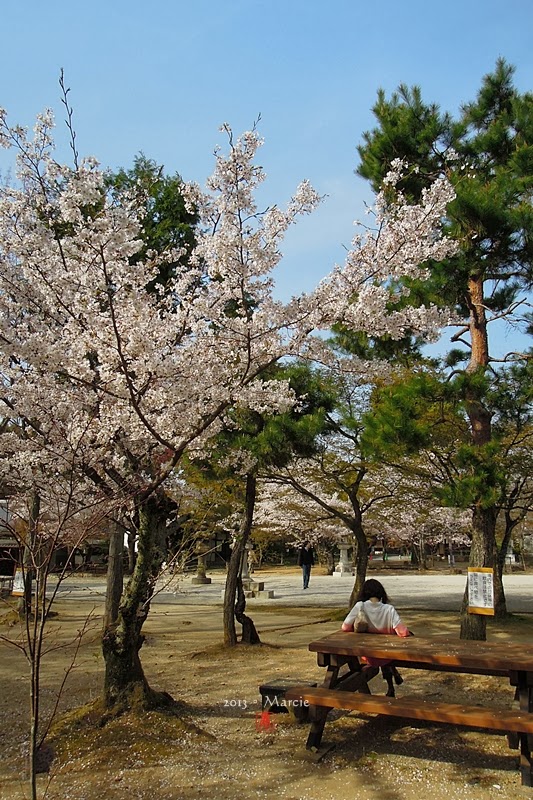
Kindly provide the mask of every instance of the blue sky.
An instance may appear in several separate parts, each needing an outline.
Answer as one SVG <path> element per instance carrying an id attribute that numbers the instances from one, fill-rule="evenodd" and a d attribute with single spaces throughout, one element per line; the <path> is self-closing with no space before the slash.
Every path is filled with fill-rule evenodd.
<path id="1" fill-rule="evenodd" d="M 533 89 L 533 3 L 529 0 L 452 0 L 444 4 L 423 0 L 382 0 L 379 4 L 349 0 L 175 0 L 94 0 L 84 3 L 61 0 L 27 0 L 23 3 L 3 3 L 0 57 L 0 102 L 12 121 L 31 126 L 36 113 L 50 105 L 57 113 L 59 136 L 63 136 L 58 77 L 62 67 L 71 93 L 79 153 L 95 155 L 106 167 L 130 166 L 135 154 L 141 151 L 186 179 L 202 183 L 212 170 L 214 146 L 225 143 L 218 126 L 227 121 L 237 133 L 249 128 L 261 113 L 260 131 L 266 141 L 259 157 L 268 174 L 264 200 L 283 204 L 300 180 L 307 177 L 321 194 L 328 195 L 320 209 L 287 236 L 285 265 L 278 275 L 281 296 L 311 288 L 342 256 L 353 235 L 352 221 L 363 216 L 363 202 L 372 199 L 367 184 L 354 175 L 362 132 L 373 126 L 371 110 L 379 86 L 389 94 L 401 83 L 421 85 L 424 98 L 453 113 L 476 95 L 482 76 L 491 70 L 500 55 L 516 66 L 516 85 L 524 91 Z"/>

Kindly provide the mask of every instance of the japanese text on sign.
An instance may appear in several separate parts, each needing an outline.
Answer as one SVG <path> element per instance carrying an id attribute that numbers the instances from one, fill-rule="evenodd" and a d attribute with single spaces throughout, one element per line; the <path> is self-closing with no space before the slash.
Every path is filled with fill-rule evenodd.
<path id="1" fill-rule="evenodd" d="M 492 568 L 472 568 L 468 567 L 468 613 L 478 614 L 494 615 L 494 584 L 493 577 L 494 573 Z"/>

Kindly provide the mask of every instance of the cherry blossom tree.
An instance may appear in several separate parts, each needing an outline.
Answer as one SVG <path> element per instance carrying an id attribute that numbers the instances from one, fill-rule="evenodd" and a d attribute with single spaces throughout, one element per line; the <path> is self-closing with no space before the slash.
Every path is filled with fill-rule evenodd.
<path id="1" fill-rule="evenodd" d="M 327 371 L 322 371 L 322 380 L 330 382 L 335 388 L 336 400 L 334 411 L 327 414 L 327 425 L 316 452 L 305 458 L 294 459 L 284 469 L 264 471 L 263 477 L 271 483 L 285 485 L 301 496 L 304 502 L 319 509 L 324 518 L 336 522 L 344 531 L 344 537 L 354 548 L 355 581 L 350 600 L 352 606 L 360 592 L 366 576 L 369 553 L 369 540 L 366 529 L 366 518 L 374 509 L 395 498 L 402 475 L 392 468 L 382 466 L 371 458 L 371 447 L 362 445 L 365 427 L 364 416 L 368 409 L 370 390 L 375 381 L 390 372 L 391 367 L 385 362 L 362 363 L 359 359 L 331 352 Z"/>
<path id="2" fill-rule="evenodd" d="M 335 513 L 315 503 L 311 503 L 307 497 L 285 482 L 260 481 L 254 524 L 254 535 L 262 531 L 268 531 L 289 547 L 298 548 L 306 541 L 310 542 L 314 548 L 326 555 L 329 569 L 333 569 L 333 558 L 338 545 L 346 536 L 346 527 Z M 321 491 L 316 486 L 317 492 Z"/>
<path id="3" fill-rule="evenodd" d="M 393 504 L 385 504 L 378 509 L 376 514 L 369 515 L 366 528 L 368 535 L 382 542 L 404 547 L 414 554 L 420 566 L 426 568 L 426 555 L 428 551 L 434 553 L 440 545 L 447 545 L 452 553 L 454 548 L 470 547 L 472 533 L 471 518 L 467 510 L 436 505 L 428 485 L 410 478 L 409 487 L 403 486 Z"/>
<path id="4" fill-rule="evenodd" d="M 113 511 L 108 498 L 97 491 L 78 470 L 76 454 L 78 442 L 65 438 L 62 449 L 57 448 L 46 459 L 39 439 L 26 430 L 21 420 L 18 429 L 12 426 L 0 435 L 3 458 L 0 462 L 1 483 L 10 500 L 7 528 L 23 555 L 19 566 L 23 586 L 19 612 L 19 625 L 14 627 L 5 635 L 0 635 L 0 643 L 18 650 L 28 669 L 29 699 L 28 773 L 31 797 L 37 799 L 36 776 L 46 759 L 43 744 L 58 708 L 70 671 L 75 665 L 77 652 L 84 635 L 95 624 L 90 613 L 84 621 L 74 641 L 74 654 L 50 711 L 44 715 L 42 710 L 41 681 L 43 664 L 48 656 L 64 646 L 49 626 L 56 597 L 63 583 L 76 570 L 74 559 L 67 558 L 60 567 L 56 563 L 57 549 L 64 548 L 71 554 L 102 526 Z"/>
<path id="5" fill-rule="evenodd" d="M 392 506 L 400 502 L 397 497 L 402 476 L 391 468 L 370 467 L 354 444 L 352 428 L 351 436 L 339 434 L 325 441 L 323 449 L 317 456 L 307 459 L 296 459 L 285 469 L 268 475 L 263 508 L 258 520 L 278 519 L 279 530 L 283 530 L 284 511 L 291 508 L 291 530 L 302 534 L 299 539 L 307 538 L 317 546 L 321 541 L 326 547 L 329 542 L 337 544 L 343 540 L 354 546 L 355 580 L 349 601 L 352 605 L 359 594 L 367 572 L 371 535 L 375 529 L 370 530 L 366 520 L 376 520 L 382 507 Z M 274 506 L 278 507 L 277 515 L 273 516 L 270 510 Z"/>
<path id="6" fill-rule="evenodd" d="M 394 204 L 378 195 L 373 229 L 357 236 L 344 265 L 336 267 L 314 292 L 283 302 L 274 299 L 272 272 L 280 263 L 282 237 L 298 216 L 313 211 L 320 199 L 307 181 L 302 183 L 284 210 L 275 204 L 260 213 L 253 195 L 265 176 L 254 160 L 262 142 L 254 129 L 235 140 L 227 125 L 228 152 L 217 151 L 215 169 L 204 193 L 192 185 L 185 194 L 199 221 L 197 242 L 185 264 L 173 250 L 136 257 L 143 247 L 141 230 L 144 207 L 136 192 L 119 200 L 106 190 L 105 174 L 93 158 L 79 159 L 74 148 L 74 165 L 62 165 L 54 158 L 53 121 L 50 112 L 38 117 L 33 136 L 19 126 L 11 126 L 0 111 L 0 144 L 17 153 L 17 184 L 2 187 L 0 195 L 0 338 L 5 412 L 28 422 L 43 445 L 43 457 L 51 458 L 58 423 L 85 444 L 76 460 L 82 475 L 122 503 L 135 502 L 139 517 L 139 554 L 133 575 L 124 590 L 116 623 L 105 631 L 105 706 L 120 709 L 139 697 L 146 706 L 165 700 L 150 689 L 141 666 L 142 631 L 160 564 L 164 558 L 165 516 L 163 489 L 185 453 L 206 453 L 231 412 L 242 407 L 266 413 L 288 410 L 295 400 L 286 382 L 268 379 L 268 369 L 282 358 L 301 355 L 315 358 L 324 352 L 323 339 L 312 334 L 339 321 L 347 326 L 400 337 L 406 327 L 431 336 L 448 318 L 434 308 L 410 308 L 404 290 L 394 293 L 400 277 L 424 278 L 426 260 L 444 258 L 452 244 L 438 235 L 439 222 L 453 193 L 444 178 L 425 190 L 418 205 L 404 205 L 400 194 Z M 162 262 L 173 265 L 164 286 L 153 279 L 162 274 Z"/>

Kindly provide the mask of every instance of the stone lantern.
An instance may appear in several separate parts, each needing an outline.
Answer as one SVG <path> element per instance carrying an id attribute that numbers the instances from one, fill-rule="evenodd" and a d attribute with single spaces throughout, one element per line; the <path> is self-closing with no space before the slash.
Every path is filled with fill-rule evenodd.
<path id="1" fill-rule="evenodd" d="M 197 544 L 195 550 L 195 554 L 197 557 L 197 572 L 196 576 L 192 578 L 192 584 L 211 584 L 211 578 L 207 577 L 206 572 L 206 557 L 208 550 L 207 542 L 200 540 Z"/>
<path id="2" fill-rule="evenodd" d="M 351 577 L 353 574 L 353 568 L 350 560 L 348 554 L 352 546 L 350 542 L 339 542 L 339 550 L 340 552 L 339 561 L 335 568 L 333 575 L 337 577 L 344 577 L 346 576 Z"/>

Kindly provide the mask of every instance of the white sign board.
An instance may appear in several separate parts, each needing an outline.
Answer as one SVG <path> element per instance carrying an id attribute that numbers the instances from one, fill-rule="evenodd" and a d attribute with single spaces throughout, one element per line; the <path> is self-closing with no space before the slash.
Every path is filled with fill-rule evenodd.
<path id="1" fill-rule="evenodd" d="M 468 567 L 468 612 L 474 614 L 494 615 L 494 572 L 492 568 L 474 568 Z"/>
<path id="2" fill-rule="evenodd" d="M 24 596 L 24 582 L 23 573 L 22 569 L 16 569 L 13 581 L 12 594 L 14 596 Z"/>

